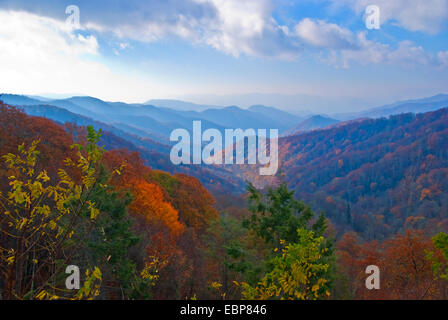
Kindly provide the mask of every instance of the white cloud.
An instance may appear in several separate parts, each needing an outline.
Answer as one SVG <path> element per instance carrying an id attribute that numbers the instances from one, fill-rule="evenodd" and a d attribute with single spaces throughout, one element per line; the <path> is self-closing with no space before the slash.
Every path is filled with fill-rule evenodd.
<path id="1" fill-rule="evenodd" d="M 320 20 L 313 20 L 309 18 L 305 18 L 295 26 L 295 30 L 296 34 L 301 40 L 310 45 L 316 47 L 330 49 L 356 49 L 357 46 L 355 37 L 352 32 L 337 25 Z"/>
<path id="2" fill-rule="evenodd" d="M 259 57 L 294 59 L 309 48 L 322 50 L 328 55 L 327 59 L 342 60 L 344 65 L 348 66 L 350 61 L 357 61 L 361 63 L 378 63 L 394 61 L 404 65 L 429 60 L 423 49 L 417 46 L 403 44 L 393 51 L 388 45 L 369 41 L 364 33 L 358 33 L 329 22 L 306 18 L 290 28 L 280 24 L 273 18 L 274 4 L 273 0 L 150 0 L 143 2 L 139 0 L 126 0 L 126 5 L 121 5 L 124 0 L 111 5 L 109 0 L 97 0 L 94 4 L 88 0 L 78 0 L 81 11 L 81 22 L 87 30 L 93 30 L 102 35 L 109 32 L 117 37 L 114 41 L 125 43 L 132 41 L 149 42 L 156 41 L 169 37 L 177 37 L 192 43 L 210 46 L 221 52 L 235 56 L 245 55 Z M 377 0 L 373 2 L 380 7 L 382 22 L 390 21 L 408 29 L 429 32 L 436 32 L 442 28 L 448 17 L 448 0 Z M 367 6 L 373 3 L 369 0 L 331 0 L 338 6 L 348 6 L 361 15 Z M 38 10 L 32 2 L 21 0 L 8 0 L 7 3 L 15 8 L 25 7 L 29 10 Z M 53 13 L 53 1 L 42 0 L 37 7 Z M 79 37 L 78 42 L 92 41 L 89 47 L 95 49 L 95 38 L 83 39 Z M 124 48 L 116 47 L 114 52 L 117 56 Z"/>
<path id="3" fill-rule="evenodd" d="M 353 10 L 359 14 L 363 14 L 367 6 L 374 4 L 380 7 L 382 23 L 390 22 L 398 25 L 401 27 L 411 31 L 419 31 L 431 34 L 439 33 L 446 26 L 448 18 L 448 0 L 365 0 L 332 0 L 336 6 L 346 5 L 350 6 Z"/>
<path id="4" fill-rule="evenodd" d="M 392 64 L 400 64 L 404 66 L 416 66 L 433 65 L 437 63 L 433 56 L 424 50 L 423 47 L 416 45 L 410 41 L 403 41 L 399 43 L 397 50 L 390 51 L 387 56 L 386 61 Z"/>
<path id="5" fill-rule="evenodd" d="M 349 50 L 345 49 L 338 51 L 332 50 L 324 60 L 333 65 L 340 67 L 347 68 L 354 62 L 362 65 L 375 64 L 383 64 L 399 66 L 406 68 L 418 66 L 434 66 L 436 67 L 441 65 L 441 58 L 438 58 L 427 52 L 420 46 L 415 45 L 412 41 L 401 41 L 395 49 L 388 45 L 366 39 L 366 32 L 360 32 L 357 36 L 358 50 Z"/>
<path id="6" fill-rule="evenodd" d="M 204 34 L 204 41 L 215 48 L 224 52 L 237 56 L 242 53 L 255 56 L 264 56 L 290 58 L 297 55 L 300 50 L 298 45 L 288 36 L 288 29 L 284 26 L 280 26 L 272 17 L 271 1 L 267 0 L 202 0 L 200 1 L 211 3 L 216 8 L 217 16 L 211 24 L 211 29 L 208 25 Z"/>
<path id="7" fill-rule="evenodd" d="M 10 75 L 7 82 L 4 76 L 0 81 L 3 89 L 21 87 L 25 91 L 39 87 L 41 92 L 65 91 L 68 86 L 72 92 L 90 92 L 98 96 L 99 92 L 109 97 L 124 88 L 141 100 L 148 91 L 160 93 L 166 89 L 148 76 L 138 78 L 115 73 L 100 62 L 97 37 L 84 35 L 93 30 L 103 37 L 105 32 L 114 34 L 116 47 L 111 49 L 116 55 L 130 47 L 133 40 L 147 42 L 156 41 L 168 37 L 179 37 L 195 44 L 207 45 L 227 54 L 286 59 L 294 59 L 308 49 L 319 49 L 325 61 L 336 66 L 348 68 L 352 63 L 367 64 L 384 64 L 408 66 L 417 65 L 434 65 L 448 67 L 446 52 L 440 52 L 437 56 L 429 54 L 421 47 L 406 41 L 401 42 L 396 48 L 367 39 L 367 32 L 356 33 L 333 23 L 306 18 L 297 23 L 291 30 L 287 26 L 281 25 L 273 18 L 273 5 L 271 0 L 182 0 L 150 1 L 144 4 L 139 0 L 128 0 L 125 12 L 117 12 L 116 6 L 107 6 L 107 1 L 101 0 L 102 7 L 101 15 L 81 10 L 81 23 L 84 27 L 82 34 L 72 32 L 63 22 L 29 13 L 14 11 L 0 11 L 2 26 L 0 30 L 0 63 L 2 73 Z M 394 1 L 378 0 L 383 20 L 394 19 L 409 28 L 433 31 L 441 26 L 441 17 L 446 16 L 446 10 L 441 12 L 448 0 L 427 0 L 434 6 L 430 9 L 416 10 L 421 6 L 411 0 L 413 9 L 400 0 Z M 362 13 L 368 0 L 340 0 Z"/>
<path id="8" fill-rule="evenodd" d="M 121 97 L 123 91 L 127 92 L 131 99 L 142 100 L 147 98 L 148 91 L 163 90 L 148 79 L 140 79 L 126 75 L 115 73 L 98 61 L 100 57 L 97 39 L 93 36 L 73 33 L 71 29 L 64 23 L 56 20 L 24 12 L 0 10 L 0 19 L 2 26 L 0 30 L 0 88 L 2 92 L 18 93 L 17 88 L 23 93 L 31 94 L 48 93 L 67 93 L 67 91 L 93 95 L 107 99 L 113 99 Z"/>
<path id="9" fill-rule="evenodd" d="M 381 64 L 398 65 L 404 67 L 409 67 L 427 65 L 441 65 L 445 55 L 441 53 L 438 59 L 424 50 L 421 46 L 418 46 L 409 41 L 400 41 L 395 49 L 389 45 L 373 41 L 367 39 L 367 32 L 363 31 L 355 34 L 348 29 L 343 28 L 337 25 L 320 20 L 313 20 L 309 18 L 305 18 L 296 25 L 295 30 L 297 37 L 310 46 L 323 49 L 320 59 L 336 67 L 349 68 L 352 63 L 357 63 L 362 65 L 375 64 Z"/>
<path id="10" fill-rule="evenodd" d="M 243 54 L 254 56 L 281 58 L 289 58 L 297 56 L 301 47 L 288 36 L 288 27 L 280 26 L 272 17 L 271 0 L 189 0 L 174 13 L 172 8 L 160 7 L 157 15 L 151 18 L 146 15 L 135 14 L 137 19 L 129 20 L 120 20 L 116 23 L 106 24 L 99 22 L 89 22 L 86 26 L 91 29 L 103 32 L 113 32 L 116 36 L 145 42 L 156 41 L 166 37 L 178 37 L 197 44 L 206 44 L 222 52 L 236 56 Z"/>
<path id="11" fill-rule="evenodd" d="M 438 61 L 442 68 L 443 67 L 448 67 L 448 51 L 442 51 L 438 53 L 437 57 Z"/>

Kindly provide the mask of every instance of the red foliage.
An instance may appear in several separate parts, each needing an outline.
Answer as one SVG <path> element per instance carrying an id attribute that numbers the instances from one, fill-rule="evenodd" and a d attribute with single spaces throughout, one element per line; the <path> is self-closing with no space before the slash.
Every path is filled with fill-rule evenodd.
<path id="1" fill-rule="evenodd" d="M 404 234 L 398 234 L 394 237 L 380 244 L 376 241 L 361 243 L 359 239 L 355 233 L 346 233 L 337 245 L 338 265 L 340 269 L 347 277 L 350 293 L 355 299 L 400 299 L 409 300 L 432 299 L 445 299 L 445 284 L 440 280 L 435 279 L 431 265 L 431 261 L 427 259 L 427 252 L 435 250 L 430 238 L 426 238 L 422 232 L 409 230 Z M 368 265 L 377 265 L 380 270 L 380 290 L 368 290 L 365 285 L 365 281 L 368 276 L 365 272 Z"/>

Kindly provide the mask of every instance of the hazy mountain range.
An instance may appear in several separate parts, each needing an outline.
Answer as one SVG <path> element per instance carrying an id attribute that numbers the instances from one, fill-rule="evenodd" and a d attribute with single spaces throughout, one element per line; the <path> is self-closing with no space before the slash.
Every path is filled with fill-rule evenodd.
<path id="1" fill-rule="evenodd" d="M 402 101 L 356 113 L 351 113 L 328 115 L 312 115 L 305 117 L 299 116 L 276 108 L 260 105 L 252 106 L 246 109 L 235 106 L 223 107 L 202 105 L 176 100 L 151 100 L 144 104 L 129 104 L 118 102 L 107 102 L 91 97 L 74 97 L 63 99 L 53 99 L 20 95 L 2 94 L 0 100 L 11 105 L 26 107 L 25 111 L 31 114 L 43 116 L 59 122 L 74 122 L 77 115 L 90 119 L 80 118 L 79 121 L 98 121 L 105 125 L 112 126 L 116 129 L 129 134 L 147 138 L 164 143 L 168 143 L 170 133 L 177 128 L 184 128 L 191 131 L 193 120 L 201 120 L 203 129 L 214 128 L 221 130 L 228 128 L 279 129 L 280 134 L 284 135 L 323 128 L 335 124 L 339 121 L 344 121 L 362 118 L 376 118 L 408 112 L 419 113 L 431 111 L 448 106 L 448 95 L 443 94 L 417 100 Z M 62 109 L 56 112 L 55 107 Z M 66 114 L 63 110 L 71 112 Z"/>
<path id="2" fill-rule="evenodd" d="M 181 128 L 192 130 L 192 121 L 197 120 L 202 120 L 202 129 L 214 128 L 223 131 L 227 128 L 279 129 L 281 134 L 303 120 L 302 118 L 271 107 L 259 106 L 254 106 L 248 109 L 244 109 L 234 106 L 218 108 L 211 108 L 201 111 L 195 111 L 177 110 L 176 107 L 181 106 L 181 109 L 186 109 L 187 103 L 174 102 L 170 100 L 164 100 L 168 107 L 158 106 L 147 104 L 129 104 L 118 102 L 107 102 L 91 97 L 73 97 L 65 99 L 53 100 L 32 98 L 27 96 L 3 94 L 0 98 L 4 103 L 22 107 L 28 114 L 43 116 L 62 123 L 67 122 L 78 122 L 75 116 L 83 116 L 78 120 L 84 123 L 88 120 L 102 123 L 110 127 L 104 128 L 109 130 L 111 125 L 118 130 L 141 137 L 151 138 L 152 140 L 168 144 L 170 134 L 174 129 Z"/>
<path id="3" fill-rule="evenodd" d="M 352 113 L 328 115 L 312 115 L 303 117 L 272 107 L 261 105 L 255 105 L 245 109 L 235 106 L 222 107 L 202 105 L 176 100 L 152 100 L 144 104 L 130 104 L 119 102 L 107 102 L 93 97 L 81 96 L 62 99 L 50 99 L 42 97 L 7 94 L 1 94 L 0 99 L 5 103 L 23 108 L 25 112 L 31 115 L 45 117 L 61 123 L 71 122 L 81 125 L 92 125 L 96 128 L 101 128 L 131 142 L 137 146 L 141 146 L 163 152 L 169 150 L 169 136 L 174 129 L 183 128 L 191 132 L 193 120 L 202 120 L 202 131 L 212 127 L 224 133 L 226 128 L 257 129 L 278 129 L 282 136 L 297 134 L 333 126 L 339 123 L 365 118 L 378 118 L 400 113 L 421 113 L 436 110 L 448 106 L 448 95 L 442 94 L 427 98 L 397 102 L 357 113 Z"/>
<path id="4" fill-rule="evenodd" d="M 107 102 L 91 97 L 75 97 L 54 100 L 20 95 L 2 94 L 0 98 L 4 103 L 20 107 L 29 115 L 44 117 L 60 123 L 74 123 L 81 126 L 91 125 L 106 132 L 105 136 L 106 148 L 125 148 L 139 152 L 152 168 L 175 172 L 183 172 L 198 177 L 205 186 L 211 190 L 222 190 L 238 192 L 244 190 L 245 180 L 253 176 L 250 166 L 246 167 L 243 172 L 239 172 L 240 168 L 223 168 L 212 166 L 197 166 L 193 165 L 173 166 L 169 159 L 170 146 L 169 137 L 172 130 L 179 128 L 191 130 L 193 120 L 201 120 L 203 129 L 214 128 L 223 131 L 227 128 L 279 129 L 282 136 L 280 146 L 285 145 L 285 141 L 290 141 L 288 148 L 283 150 L 284 154 L 298 155 L 299 150 L 293 148 L 297 141 L 314 137 L 306 134 L 315 132 L 320 138 L 312 146 L 327 140 L 329 149 L 333 148 L 332 141 L 324 138 L 336 132 L 344 133 L 340 137 L 342 145 L 352 145 L 345 130 L 353 128 L 359 131 L 369 118 L 382 118 L 392 114 L 411 113 L 422 113 L 448 107 L 448 95 L 442 95 L 416 100 L 399 102 L 358 113 L 328 116 L 324 115 L 313 115 L 305 118 L 294 115 L 276 108 L 259 105 L 244 109 L 235 106 L 207 108 L 201 111 L 186 110 L 197 106 L 189 103 L 169 100 L 159 101 L 160 107 L 149 104 L 129 104 L 118 102 Z M 290 163 L 286 161 L 284 171 L 293 170 Z M 378 128 L 379 135 L 383 129 Z M 337 153 L 340 148 L 332 151 Z M 288 139 L 289 136 L 298 138 Z M 325 156 L 324 152 L 318 156 Z M 345 128 L 342 132 L 339 128 Z M 295 178 L 291 178 L 293 184 Z"/>
<path id="5" fill-rule="evenodd" d="M 448 107 L 448 94 L 439 94 L 434 96 L 415 100 L 409 100 L 401 101 L 355 113 L 347 113 L 333 114 L 332 117 L 339 120 L 349 120 L 361 118 L 374 118 L 387 117 L 391 115 L 406 113 L 423 113 L 437 110 L 441 108 Z"/>

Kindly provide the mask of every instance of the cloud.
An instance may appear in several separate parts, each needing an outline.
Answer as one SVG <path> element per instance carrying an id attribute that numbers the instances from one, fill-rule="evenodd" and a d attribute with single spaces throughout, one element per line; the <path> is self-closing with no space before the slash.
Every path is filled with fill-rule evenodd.
<path id="1" fill-rule="evenodd" d="M 359 14 L 364 14 L 366 6 L 374 4 L 380 7 L 382 24 L 390 22 L 410 31 L 419 31 L 431 34 L 435 34 L 442 31 L 447 25 L 448 15 L 448 0 L 376 0 L 372 2 L 371 0 L 330 0 L 337 6 L 347 5 Z"/>
<path id="2" fill-rule="evenodd" d="M 200 3 L 194 0 L 139 1 L 135 0 L 119 1 L 112 4 L 110 2 L 101 0 L 95 3 L 96 9 L 80 6 L 82 13 L 84 9 L 88 9 L 83 19 L 87 28 L 103 32 L 110 32 L 121 38 L 125 38 L 145 42 L 149 42 L 156 41 L 169 36 L 176 36 L 194 41 L 200 37 L 203 31 L 202 26 L 216 17 L 216 13 L 213 7 L 206 3 Z M 97 14 L 91 14 L 94 10 Z"/>
<path id="3" fill-rule="evenodd" d="M 366 32 L 359 32 L 357 36 L 357 41 L 358 49 L 354 50 L 345 49 L 337 51 L 333 50 L 322 60 L 338 67 L 348 68 L 351 63 L 356 63 L 361 65 L 380 64 L 399 66 L 406 68 L 410 68 L 418 66 L 428 66 L 439 67 L 443 66 L 442 60 L 444 56 L 441 52 L 438 57 L 425 51 L 421 46 L 416 45 L 410 41 L 401 41 L 395 49 L 388 45 L 366 39 Z"/>
<path id="4" fill-rule="evenodd" d="M 155 41 L 167 37 L 178 37 L 196 44 L 206 44 L 222 52 L 236 56 L 243 55 L 280 58 L 290 58 L 296 56 L 300 50 L 300 45 L 298 45 L 288 37 L 285 27 L 279 25 L 272 17 L 271 0 L 184 0 L 180 1 L 169 0 L 167 5 L 159 5 L 156 9 L 151 4 L 146 6 L 137 12 L 132 11 L 128 14 L 134 19 L 121 19 L 112 23 L 104 24 L 100 21 L 87 23 L 87 27 L 95 30 L 112 32 L 119 37 L 148 42 Z"/>
<path id="5" fill-rule="evenodd" d="M 441 67 L 448 67 L 448 51 L 440 51 L 437 56 L 438 61 Z"/>
<path id="6" fill-rule="evenodd" d="M 378 64 L 398 65 L 407 68 L 415 66 L 442 66 L 445 58 L 444 53 L 440 53 L 438 58 L 432 55 L 419 46 L 410 41 L 400 41 L 395 49 L 389 45 L 367 39 L 367 31 L 362 31 L 355 34 L 350 30 L 331 23 L 320 20 L 314 20 L 309 18 L 305 18 L 296 25 L 295 32 L 298 38 L 309 46 L 322 49 L 321 60 L 338 67 L 349 68 L 352 63 L 356 63 L 361 65 Z"/>
<path id="7" fill-rule="evenodd" d="M 77 4 L 81 13 L 81 23 L 86 29 L 104 33 L 109 33 L 119 38 L 143 42 L 153 42 L 169 37 L 177 37 L 195 44 L 203 44 L 208 45 L 222 52 L 236 56 L 243 54 L 253 56 L 279 58 L 293 58 L 298 56 L 302 47 L 294 37 L 289 37 L 287 28 L 278 24 L 272 17 L 273 8 L 271 0 L 150 0 L 146 1 L 136 0 L 120 0 L 116 1 L 104 0 L 89 1 L 85 0 L 78 0 Z M 37 5 L 35 1 L 13 0 L 5 0 L 0 2 L 1 7 L 13 10 L 25 10 L 52 17 L 56 19 L 65 19 L 65 8 L 66 2 L 61 0 L 41 0 Z"/>
<path id="8" fill-rule="evenodd" d="M 295 32 L 300 39 L 309 45 L 316 47 L 330 49 L 357 49 L 356 38 L 350 30 L 342 28 L 340 26 L 320 20 L 313 20 L 309 18 L 305 18 L 295 26 Z"/>
<path id="9" fill-rule="evenodd" d="M 145 99 L 149 89 L 156 91 L 162 89 L 147 79 L 140 79 L 123 74 L 115 73 L 99 61 L 100 57 L 98 41 L 94 36 L 74 32 L 63 22 L 50 18 L 24 12 L 0 10 L 0 20 L 2 24 L 0 31 L 0 68 L 1 72 L 0 85 L 2 92 L 18 93 L 17 88 L 23 93 L 31 94 L 48 93 L 67 93 L 68 87 L 71 92 L 80 92 L 105 98 L 112 99 L 120 97 L 123 91 L 128 92 L 132 99 Z"/>
<path id="10" fill-rule="evenodd" d="M 151 42 L 171 37 L 180 38 L 193 44 L 210 46 L 221 52 L 238 57 L 242 55 L 280 59 L 295 59 L 308 50 L 322 50 L 321 54 L 328 63 L 349 68 L 351 63 L 370 64 L 386 63 L 407 66 L 414 64 L 435 64 L 444 65 L 445 56 L 434 57 L 424 51 L 420 46 L 404 41 L 394 49 L 388 45 L 368 40 L 365 32 L 355 32 L 330 22 L 306 18 L 291 27 L 279 24 L 273 17 L 273 0 L 150 0 L 146 1 L 136 0 L 117 1 L 103 0 L 92 1 L 81 0 L 76 1 L 81 11 L 81 24 L 85 31 L 94 31 L 99 36 L 112 35 L 116 43 L 126 43 L 134 41 Z M 446 9 L 447 0 L 427 0 L 424 7 L 419 0 L 377 0 L 383 21 L 393 21 L 408 29 L 434 32 L 441 28 L 448 13 Z M 43 11 L 57 21 L 64 21 L 66 2 L 61 0 L 47 1 L 43 0 L 37 5 L 35 1 L 13 0 L 0 0 L 0 6 L 16 10 Z M 364 0 L 339 0 L 336 5 L 345 5 L 362 14 L 370 1 Z M 90 42 L 90 48 L 95 48 L 96 37 L 78 38 L 79 44 Z M 117 56 L 125 48 L 117 47 L 114 52 Z"/>
<path id="11" fill-rule="evenodd" d="M 288 34 L 288 29 L 284 26 L 280 26 L 272 17 L 271 1 L 267 0 L 248 0 L 244 1 L 236 0 L 206 0 L 202 2 L 212 3 L 215 8 L 217 13 L 216 21 L 212 21 L 204 34 L 204 41 L 208 44 L 221 51 L 237 56 L 242 53 L 255 56 L 261 55 L 262 56 L 291 58 L 299 53 L 301 46 L 297 43 Z"/>

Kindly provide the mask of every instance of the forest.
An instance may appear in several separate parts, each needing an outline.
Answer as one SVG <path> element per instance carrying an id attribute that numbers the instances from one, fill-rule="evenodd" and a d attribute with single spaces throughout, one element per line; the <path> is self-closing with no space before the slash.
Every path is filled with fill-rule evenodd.
<path id="1" fill-rule="evenodd" d="M 289 299 L 306 300 L 329 299 L 446 299 L 448 292 L 448 235 L 445 227 L 446 198 L 446 124 L 448 111 L 444 110 L 417 116 L 404 115 L 358 123 L 286 138 L 281 144 L 284 160 L 296 164 L 282 169 L 282 178 L 271 188 L 262 188 L 249 182 L 243 196 L 208 191 L 198 179 L 185 173 L 172 173 L 151 168 L 139 152 L 123 148 L 119 138 L 90 126 L 80 127 L 69 123 L 63 126 L 45 118 L 28 116 L 21 109 L 0 103 L 0 298 L 17 300 L 138 299 Z M 365 284 L 367 265 L 377 265 L 381 271 L 381 289 L 367 290 Z M 80 289 L 66 289 L 67 266 L 78 266 L 82 274 Z M 375 164 L 388 172 L 372 179 L 377 171 L 364 157 L 376 158 Z M 308 196 L 312 192 L 323 196 L 322 207 L 317 207 Z M 312 154 L 328 161 L 307 161 L 309 168 L 303 171 L 304 163 Z M 393 202 L 392 216 L 384 215 Z M 414 198 L 405 198 L 399 193 L 412 194 Z M 430 198 L 424 207 L 417 204 Z M 334 179 L 341 171 L 343 178 Z"/>
<path id="2" fill-rule="evenodd" d="M 316 212 L 324 212 L 334 225 L 339 240 L 346 232 L 355 231 L 365 240 L 384 240 L 399 232 L 403 233 L 409 228 L 422 229 L 427 235 L 448 231 L 447 217 L 448 199 L 446 191 L 448 186 L 448 109 L 444 108 L 436 111 L 419 114 L 407 113 L 375 119 L 361 119 L 341 124 L 334 127 L 283 137 L 279 141 L 280 174 L 273 178 L 264 178 L 257 175 L 256 167 L 244 166 L 237 168 L 229 168 L 237 174 L 252 182 L 259 188 L 284 182 L 296 192 L 296 197 L 311 205 Z"/>

